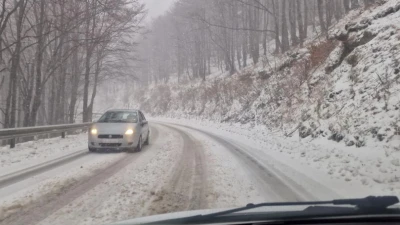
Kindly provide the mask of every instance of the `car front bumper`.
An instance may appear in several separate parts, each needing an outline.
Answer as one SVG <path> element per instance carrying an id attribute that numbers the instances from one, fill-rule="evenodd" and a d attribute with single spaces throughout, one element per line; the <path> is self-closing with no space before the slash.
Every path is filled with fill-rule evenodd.
<path id="1" fill-rule="evenodd" d="M 122 138 L 98 138 L 99 135 L 93 135 L 89 134 L 88 145 L 89 149 L 102 150 L 112 150 L 121 151 L 131 149 L 136 147 L 139 139 L 136 135 L 122 135 Z"/>

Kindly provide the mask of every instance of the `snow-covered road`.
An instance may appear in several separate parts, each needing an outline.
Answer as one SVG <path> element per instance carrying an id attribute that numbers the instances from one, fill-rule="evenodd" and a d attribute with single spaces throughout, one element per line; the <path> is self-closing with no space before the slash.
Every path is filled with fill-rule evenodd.
<path id="1" fill-rule="evenodd" d="M 32 173 L 29 167 L 17 173 L 14 165 L 13 172 L 19 179 L 10 179 L 0 187 L 0 224 L 103 224 L 142 216 L 195 209 L 216 208 L 226 208 L 264 201 L 295 201 L 339 198 L 343 195 L 332 190 L 328 184 L 314 178 L 314 174 L 304 174 L 281 159 L 279 160 L 265 153 L 265 151 L 239 139 L 234 139 L 200 127 L 182 125 L 154 120 L 151 124 L 151 144 L 138 153 L 133 154 L 121 153 L 91 153 L 83 154 L 59 164 L 48 166 L 41 161 L 42 168 Z M 79 152 L 85 149 L 86 142 L 82 142 Z M 7 176 L 2 173 L 1 179 Z M 30 176 L 23 175 L 30 172 Z"/>

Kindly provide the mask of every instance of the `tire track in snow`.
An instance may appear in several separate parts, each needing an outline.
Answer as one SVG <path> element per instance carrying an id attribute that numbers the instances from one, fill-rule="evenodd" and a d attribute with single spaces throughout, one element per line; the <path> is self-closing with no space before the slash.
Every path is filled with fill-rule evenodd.
<path id="1" fill-rule="evenodd" d="M 106 168 L 98 170 L 94 175 L 87 179 L 76 182 L 64 187 L 61 192 L 55 193 L 49 193 L 45 195 L 38 201 L 37 201 L 25 208 L 7 218 L 3 221 L 0 222 L 6 224 L 35 224 L 44 219 L 51 214 L 66 205 L 70 202 L 82 195 L 86 192 L 113 175 L 129 164 L 136 160 L 140 156 L 135 154 L 136 155 L 129 155 L 114 163 L 110 166 Z"/>
<path id="2" fill-rule="evenodd" d="M 146 214 L 154 214 L 199 209 L 203 209 L 207 207 L 207 203 L 205 193 L 207 189 L 206 171 L 205 158 L 203 150 L 200 142 L 196 140 L 186 132 L 180 129 L 164 124 L 159 124 L 178 133 L 183 138 L 183 147 L 182 152 L 174 167 L 171 170 L 170 178 L 166 184 L 161 187 L 161 191 L 157 192 L 156 195 L 145 208 L 148 209 Z"/>
<path id="3" fill-rule="evenodd" d="M 171 123 L 172 126 L 182 127 L 199 132 L 208 136 L 219 143 L 227 149 L 242 162 L 243 167 L 250 173 L 252 178 L 256 181 L 262 191 L 263 190 L 271 196 L 273 201 L 301 201 L 305 200 L 316 199 L 312 194 L 294 182 L 291 182 L 290 179 L 280 172 L 274 169 L 269 165 L 262 163 L 253 155 L 243 147 L 229 140 L 206 131 L 188 126 Z"/>
<path id="4" fill-rule="evenodd" d="M 109 178 L 127 166 L 140 158 L 143 152 L 132 154 L 128 154 L 121 159 L 115 162 L 106 168 L 98 169 L 91 177 L 80 180 L 77 182 L 73 182 L 69 183 L 56 193 L 46 193 L 40 200 L 28 205 L 28 206 L 13 214 L 1 221 L 0 224 L 6 224 L 11 225 L 16 224 L 36 224 L 48 217 L 53 213 L 67 205 L 74 200 Z M 156 140 L 159 134 L 157 130 L 151 128 L 152 136 L 152 140 Z"/>

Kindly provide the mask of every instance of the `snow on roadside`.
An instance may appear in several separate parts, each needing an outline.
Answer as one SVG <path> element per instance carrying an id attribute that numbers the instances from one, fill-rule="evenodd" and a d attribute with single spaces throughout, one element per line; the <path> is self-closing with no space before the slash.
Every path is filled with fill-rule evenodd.
<path id="1" fill-rule="evenodd" d="M 169 184 L 170 177 L 173 173 L 174 166 L 181 153 L 183 142 L 179 134 L 162 126 L 156 125 L 159 132 L 157 140 L 153 140 L 151 145 L 143 150 L 140 159 L 130 164 L 119 172 L 69 204 L 65 207 L 57 211 L 40 223 L 41 225 L 54 224 L 78 224 L 87 225 L 112 222 L 150 215 L 172 212 L 180 207 L 188 196 L 180 196 L 179 193 L 170 192 L 166 186 Z M 259 202 L 265 200 L 258 191 L 255 184 L 251 182 L 245 172 L 241 170 L 236 159 L 222 146 L 205 135 L 198 132 L 190 131 L 190 135 L 202 146 L 205 156 L 207 184 L 205 192 L 207 199 L 207 208 L 228 208 L 244 205 L 251 202 Z"/>
<path id="2" fill-rule="evenodd" d="M 148 213 L 152 214 L 147 207 L 149 202 L 156 200 L 161 190 L 161 185 L 167 181 L 168 169 L 172 168 L 181 151 L 183 142 L 178 134 L 174 132 L 168 132 L 165 127 L 158 128 L 160 133 L 156 141 L 154 139 L 151 145 L 143 149 L 139 158 L 111 177 L 93 188 L 93 189 L 76 199 L 41 222 L 40 224 L 79 224 L 84 225 L 109 223 L 140 216 Z M 174 205 L 179 203 L 170 203 Z"/>
<path id="3" fill-rule="evenodd" d="M 86 132 L 81 134 L 73 135 L 67 135 L 65 139 L 59 137 L 47 139 L 41 139 L 33 141 L 17 144 L 15 148 L 11 149 L 7 146 L 0 147 L 0 176 L 41 163 L 47 161 L 87 148 L 87 136 Z"/>
<path id="4" fill-rule="evenodd" d="M 382 195 L 385 194 L 392 194 L 400 196 L 400 165 L 397 158 L 392 155 L 388 155 L 381 149 L 369 147 L 360 148 L 352 147 L 345 147 L 337 143 L 326 140 L 319 140 L 311 142 L 305 139 L 300 139 L 295 137 L 287 138 L 276 133 L 271 133 L 263 126 L 258 126 L 252 127 L 248 125 L 221 123 L 217 123 L 203 120 L 185 119 L 155 118 L 152 120 L 168 122 L 197 127 L 228 138 L 241 141 L 264 151 L 264 153 L 270 156 L 284 164 L 293 168 L 317 180 L 322 184 L 334 189 L 339 194 L 344 197 L 353 197 L 357 196 L 361 197 L 368 194 Z"/>
<path id="5" fill-rule="evenodd" d="M 207 181 L 209 188 L 207 191 L 207 201 L 208 203 L 207 208 L 211 209 L 220 208 L 227 208 L 243 206 L 250 203 L 264 202 L 268 200 L 257 190 L 257 185 L 249 178 L 247 173 L 241 169 L 242 167 L 236 158 L 231 154 L 232 153 L 219 143 L 207 136 L 201 133 L 196 131 L 178 127 L 180 129 L 186 130 L 198 140 L 202 145 L 202 149 L 204 152 L 206 160 L 207 173 Z"/>
<path id="6" fill-rule="evenodd" d="M 73 188 L 78 183 L 94 174 L 98 170 L 108 166 L 123 158 L 125 154 L 99 154 L 95 155 L 91 154 L 57 168 L 35 176 L 21 182 L 11 185 L 0 190 L 0 222 L 12 214 L 26 208 L 35 207 L 36 202 L 48 202 L 51 200 L 56 198 L 67 190 Z"/>

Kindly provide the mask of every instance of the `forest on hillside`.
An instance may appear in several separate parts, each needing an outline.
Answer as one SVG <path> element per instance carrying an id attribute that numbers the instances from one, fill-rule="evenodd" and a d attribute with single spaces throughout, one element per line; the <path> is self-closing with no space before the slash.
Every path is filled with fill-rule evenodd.
<path id="1" fill-rule="evenodd" d="M 145 83 L 158 83 L 167 82 L 173 75 L 177 80 L 184 79 L 194 79 L 199 78 L 205 80 L 207 75 L 211 73 L 212 67 L 216 67 L 221 71 L 228 71 L 230 75 L 251 64 L 257 64 L 262 56 L 287 52 L 292 46 L 303 46 L 306 39 L 314 36 L 326 38 L 330 27 L 352 10 L 362 7 L 366 9 L 376 2 L 372 0 L 209 0 L 205 1 L 187 0 L 179 0 L 168 13 L 156 19 L 150 26 L 151 32 L 140 45 L 140 54 L 143 58 L 140 76 Z"/>
<path id="2" fill-rule="evenodd" d="M 110 81 L 121 86 L 129 84 L 141 86 L 158 83 L 166 83 L 172 78 L 178 81 L 200 79 L 204 80 L 215 69 L 232 74 L 249 65 L 255 65 L 262 59 L 268 59 L 268 55 L 285 53 L 292 47 L 303 46 L 306 40 L 312 37 L 327 39 L 329 28 L 354 9 L 367 9 L 372 4 L 380 4 L 380 1 L 368 0 L 177 0 L 170 10 L 147 25 L 143 22 L 146 17 L 145 1 L 131 0 L 2 0 L 0 14 L 0 128 L 7 128 L 92 121 L 94 102 L 102 87 Z"/>

